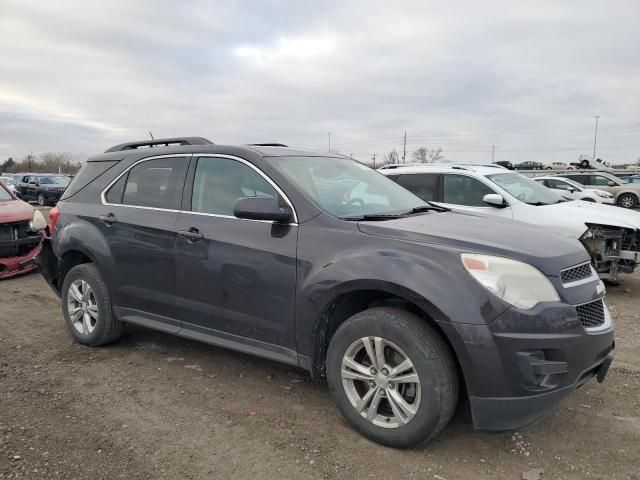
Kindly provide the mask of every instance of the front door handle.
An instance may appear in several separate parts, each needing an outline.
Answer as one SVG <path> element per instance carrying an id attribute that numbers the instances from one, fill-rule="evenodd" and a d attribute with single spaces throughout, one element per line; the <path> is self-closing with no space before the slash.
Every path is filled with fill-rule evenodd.
<path id="1" fill-rule="evenodd" d="M 110 213 L 106 215 L 101 215 L 99 216 L 99 220 L 108 226 L 118 221 L 117 220 L 116 216 L 112 213 Z"/>
<path id="2" fill-rule="evenodd" d="M 177 231 L 178 236 L 186 239 L 192 243 L 200 240 L 204 238 L 204 235 L 196 228 L 193 227 L 188 230 L 181 230 Z"/>

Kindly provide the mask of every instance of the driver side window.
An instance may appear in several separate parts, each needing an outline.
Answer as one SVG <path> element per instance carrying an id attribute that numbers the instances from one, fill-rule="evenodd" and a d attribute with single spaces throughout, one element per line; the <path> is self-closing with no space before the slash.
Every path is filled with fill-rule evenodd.
<path id="1" fill-rule="evenodd" d="M 265 179 L 251 168 L 238 161 L 224 158 L 208 157 L 200 157 L 198 161 L 193 184 L 192 203 L 191 211 L 229 216 L 233 216 L 234 207 L 239 199 L 249 197 L 267 197 L 278 198 L 277 192 Z"/>
<path id="2" fill-rule="evenodd" d="M 495 194 L 493 190 L 475 178 L 463 175 L 451 174 L 445 174 L 443 186 L 443 202 L 456 205 L 460 205 L 476 207 L 485 207 L 488 205 L 482 201 L 483 197 L 488 194 Z"/>

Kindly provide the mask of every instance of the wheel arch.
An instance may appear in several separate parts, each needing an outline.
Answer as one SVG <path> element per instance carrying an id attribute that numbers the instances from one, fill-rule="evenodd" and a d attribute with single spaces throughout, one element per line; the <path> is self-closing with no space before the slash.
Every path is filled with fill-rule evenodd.
<path id="1" fill-rule="evenodd" d="M 327 349 L 331 339 L 340 325 L 353 315 L 373 307 L 386 306 L 401 309 L 415 314 L 435 330 L 441 337 L 449 349 L 455 361 L 462 386 L 466 384 L 459 351 L 455 348 L 454 343 L 437 322 L 450 322 L 450 319 L 431 302 L 406 287 L 382 281 L 373 280 L 371 281 L 354 281 L 342 286 L 335 291 L 326 299 L 315 320 L 314 333 L 314 348 L 311 363 L 311 374 L 314 379 L 322 379 L 325 375 Z"/>
<path id="2" fill-rule="evenodd" d="M 75 247 L 63 253 L 60 258 L 59 262 L 57 279 L 55 280 L 58 291 L 61 291 L 65 276 L 74 267 L 81 264 L 90 263 L 96 264 L 95 258 L 91 252 L 78 246 L 73 246 Z"/>

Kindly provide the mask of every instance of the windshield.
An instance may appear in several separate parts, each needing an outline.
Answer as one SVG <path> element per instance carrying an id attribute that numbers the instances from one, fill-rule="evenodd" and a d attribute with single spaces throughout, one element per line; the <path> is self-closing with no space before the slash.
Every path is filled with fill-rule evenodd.
<path id="1" fill-rule="evenodd" d="M 289 179 L 311 197 L 324 211 L 339 218 L 356 217 L 375 214 L 396 214 L 405 213 L 416 207 L 426 206 L 425 202 L 380 173 L 351 159 L 324 157 L 280 157 L 275 160 Z"/>
<path id="2" fill-rule="evenodd" d="M 559 195 L 541 184 L 522 175 L 515 173 L 505 173 L 503 174 L 497 174 L 487 175 L 487 178 L 500 187 L 519 200 L 528 204 L 539 206 L 540 205 L 546 205 L 558 203 L 566 201 L 565 198 Z"/>
<path id="3" fill-rule="evenodd" d="M 573 180 L 566 178 L 563 177 L 562 180 L 564 182 L 571 185 L 579 191 L 583 191 L 582 190 L 584 187 L 585 186 L 578 183 Z"/>
<path id="4" fill-rule="evenodd" d="M 16 183 L 15 179 L 11 177 L 0 177 L 0 181 L 4 182 L 7 185 L 15 185 Z"/>
<path id="5" fill-rule="evenodd" d="M 41 184 L 46 184 L 55 185 L 66 186 L 68 182 L 66 178 L 64 177 L 57 177 L 49 176 L 47 177 L 38 177 L 38 182 Z"/>

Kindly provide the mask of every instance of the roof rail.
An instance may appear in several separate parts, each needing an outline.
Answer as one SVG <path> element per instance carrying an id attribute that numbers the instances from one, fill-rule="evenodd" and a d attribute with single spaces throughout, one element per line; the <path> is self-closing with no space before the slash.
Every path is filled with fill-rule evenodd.
<path id="1" fill-rule="evenodd" d="M 248 146 L 254 146 L 273 147 L 287 147 L 289 146 L 281 143 L 254 143 L 252 144 L 248 144 Z"/>
<path id="2" fill-rule="evenodd" d="M 174 146 L 197 145 L 203 145 L 214 144 L 209 140 L 202 137 L 175 137 L 171 138 L 167 138 L 130 142 L 116 145 L 106 150 L 105 153 L 115 152 L 119 151 L 132 150 L 140 148 L 150 148 L 158 146 Z"/>

